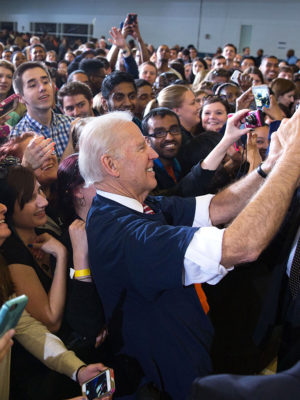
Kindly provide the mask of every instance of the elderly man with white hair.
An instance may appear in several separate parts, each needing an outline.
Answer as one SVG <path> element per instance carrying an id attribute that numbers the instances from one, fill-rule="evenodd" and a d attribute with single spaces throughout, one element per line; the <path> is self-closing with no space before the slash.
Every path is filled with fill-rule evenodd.
<path id="1" fill-rule="evenodd" d="M 147 145 L 142 134 L 127 112 L 114 112 L 95 118 L 85 126 L 80 138 L 79 163 L 80 171 L 87 185 L 94 184 L 97 190 L 87 221 L 87 232 L 91 273 L 103 304 L 115 353 L 124 353 L 137 359 L 143 368 L 146 378 L 173 399 L 185 399 L 194 378 L 212 373 L 212 367 L 209 353 L 213 334 L 212 326 L 201 306 L 193 284 L 206 282 L 210 284 L 217 284 L 235 263 L 255 260 L 271 239 L 281 223 L 295 188 L 300 171 L 300 123 L 298 114 L 297 129 L 289 122 L 283 125 L 286 133 L 283 153 L 274 167 L 282 146 L 275 135 L 273 139 L 269 157 L 260 168 L 215 196 L 209 195 L 193 198 L 151 197 L 147 194 L 157 186 L 152 164 L 157 155 L 153 149 Z M 248 110 L 244 110 L 235 114 L 227 123 L 227 128 L 232 136 L 240 136 L 240 125 Z M 214 226 L 233 221 L 226 229 L 219 229 Z"/>

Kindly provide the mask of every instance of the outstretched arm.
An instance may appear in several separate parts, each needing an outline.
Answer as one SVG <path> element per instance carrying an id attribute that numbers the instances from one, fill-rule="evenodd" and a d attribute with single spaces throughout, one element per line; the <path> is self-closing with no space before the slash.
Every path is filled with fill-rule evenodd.
<path id="1" fill-rule="evenodd" d="M 123 29 L 121 30 L 120 28 L 112 27 L 110 31 L 111 38 L 108 38 L 108 40 L 112 45 L 112 46 L 107 56 L 107 58 L 110 63 L 112 70 L 114 70 L 118 57 L 119 51 L 125 51 L 128 49 L 129 55 L 130 53 L 126 41 L 126 39 L 129 33 L 130 29 L 130 28 L 126 22 L 128 21 L 128 17 L 127 17 L 124 23 Z"/>
<path id="2" fill-rule="evenodd" d="M 228 223 L 234 219 L 243 209 L 265 181 L 255 170 L 253 172 L 229 186 L 214 197 L 210 205 L 210 218 L 213 224 L 216 225 Z M 272 138 L 270 149 L 269 157 L 263 164 L 263 170 L 267 175 L 272 170 L 282 151 L 282 148 L 276 135 Z"/>
<path id="3" fill-rule="evenodd" d="M 136 23 L 134 23 L 133 22 L 131 35 L 132 35 L 134 39 L 136 39 L 138 43 L 139 49 L 141 56 L 141 61 L 142 63 L 148 61 L 149 61 L 149 53 L 147 47 L 144 42 L 142 38 L 140 33 L 139 26 L 137 18 L 136 19 Z"/>
<path id="4" fill-rule="evenodd" d="M 296 188 L 300 174 L 300 113 L 284 124 L 284 128 L 286 136 L 286 144 L 283 150 L 283 153 L 264 184 L 246 207 L 236 218 L 229 227 L 225 230 L 222 247 L 222 254 L 221 265 L 228 266 L 238 263 L 255 260 L 270 241 L 278 229 L 288 209 L 291 199 Z M 276 135 L 272 140 L 278 148 L 279 142 Z"/>

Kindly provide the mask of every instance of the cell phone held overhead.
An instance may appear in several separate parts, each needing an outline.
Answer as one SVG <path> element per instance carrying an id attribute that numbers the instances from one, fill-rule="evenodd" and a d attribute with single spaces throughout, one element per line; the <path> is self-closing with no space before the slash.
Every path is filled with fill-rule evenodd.
<path id="1" fill-rule="evenodd" d="M 269 108 L 270 106 L 270 93 L 269 89 L 267 85 L 262 85 L 258 86 L 253 86 L 252 88 L 252 92 L 254 96 L 256 106 L 258 110 L 260 110 L 264 107 Z"/>
<path id="2" fill-rule="evenodd" d="M 128 14 L 128 24 L 130 25 L 137 22 L 137 14 L 133 13 L 129 13 L 131 14 Z"/>
<path id="3" fill-rule="evenodd" d="M 126 26 L 136 24 L 137 22 L 137 14 L 133 13 L 129 13 L 126 18 L 124 22 L 123 20 L 120 24 L 120 29 L 123 29 L 124 25 Z"/>
<path id="4" fill-rule="evenodd" d="M 115 391 L 115 383 L 113 371 L 108 368 L 97 375 L 93 378 L 82 384 L 82 393 L 89 399 L 87 400 L 101 399 L 105 397 L 114 393 Z"/>
<path id="5" fill-rule="evenodd" d="M 13 298 L 5 302 L 2 306 L 0 310 L 0 338 L 9 330 L 15 328 L 26 306 L 29 298 L 25 295 L 18 296 L 20 297 Z"/>
<path id="6" fill-rule="evenodd" d="M 0 118 L 5 116 L 16 109 L 17 106 L 19 101 L 19 96 L 16 94 L 12 94 L 12 95 L 8 97 L 4 100 L 0 102 Z"/>

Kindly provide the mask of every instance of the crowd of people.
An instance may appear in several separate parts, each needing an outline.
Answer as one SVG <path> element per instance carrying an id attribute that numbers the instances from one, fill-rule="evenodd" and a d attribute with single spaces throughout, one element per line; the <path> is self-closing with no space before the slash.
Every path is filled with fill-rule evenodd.
<path id="1" fill-rule="evenodd" d="M 299 229 L 300 213 L 298 188 L 300 172 L 300 61 L 290 49 L 284 61 L 259 49 L 255 58 L 247 46 L 240 55 L 234 44 L 227 43 L 212 56 L 199 57 L 200 48 L 161 45 L 157 49 L 143 41 L 136 14 L 128 14 L 121 28 L 112 27 L 108 41 L 104 38 L 70 44 L 45 34 L 41 37 L 3 31 L 0 38 L 0 102 L 15 93 L 18 97 L 7 114 L 0 107 L 0 307 L 9 298 L 23 294 L 29 296 L 26 310 L 15 328 L 0 337 L 0 399 L 65 399 L 81 395 L 80 385 L 108 367 L 114 371 L 116 391 L 105 398 L 178 400 L 255 398 L 260 399 L 296 399 L 300 386 L 300 300 Z M 271 377 L 240 377 L 216 374 L 257 374 L 276 358 L 278 374 Z M 268 87 L 270 101 L 258 111 L 252 89 L 264 85 Z"/>

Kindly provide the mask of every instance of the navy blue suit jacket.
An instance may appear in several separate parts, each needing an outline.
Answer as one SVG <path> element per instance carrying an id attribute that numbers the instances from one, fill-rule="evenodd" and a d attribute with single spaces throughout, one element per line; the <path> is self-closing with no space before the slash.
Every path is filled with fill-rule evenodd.
<path id="1" fill-rule="evenodd" d="M 115 352 L 122 352 L 136 358 L 141 365 L 148 380 L 154 382 L 161 390 L 165 391 L 174 399 L 183 400 L 187 395 L 195 377 L 209 374 L 212 369 L 209 353 L 213 333 L 213 329 L 202 308 L 193 286 L 183 288 L 182 281 L 183 262 L 185 251 L 197 228 L 191 228 L 195 210 L 195 199 L 167 198 L 147 198 L 147 202 L 156 213 L 152 215 L 140 213 L 113 201 L 97 195 L 94 200 L 88 216 L 87 229 L 90 262 L 93 278 L 102 301 L 111 337 L 114 343 Z"/>
<path id="2" fill-rule="evenodd" d="M 285 299 L 286 295 L 285 290 L 285 281 L 287 280 L 286 269 L 287 263 L 295 236 L 299 227 L 300 219 L 300 209 L 299 204 L 300 194 L 300 190 L 298 189 L 293 199 L 289 210 L 280 230 L 272 242 L 268 247 L 262 256 L 261 259 L 267 263 L 273 270 L 269 291 L 268 291 L 254 338 L 257 344 L 262 343 L 264 339 L 268 338 L 268 334 L 277 323 L 284 323 L 287 319 Z M 292 324 L 300 326 L 300 296 L 298 295 L 296 299 L 293 315 L 287 316 Z M 278 313 L 281 309 L 281 315 Z"/>
<path id="3" fill-rule="evenodd" d="M 225 374 L 196 379 L 193 384 L 191 395 L 189 400 L 272 400 L 298 400 L 300 397 L 300 361 L 293 368 L 274 375 L 264 376 L 249 376 L 229 375 Z"/>

